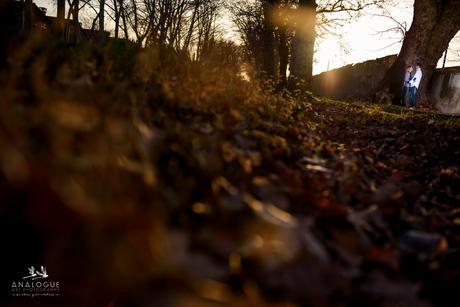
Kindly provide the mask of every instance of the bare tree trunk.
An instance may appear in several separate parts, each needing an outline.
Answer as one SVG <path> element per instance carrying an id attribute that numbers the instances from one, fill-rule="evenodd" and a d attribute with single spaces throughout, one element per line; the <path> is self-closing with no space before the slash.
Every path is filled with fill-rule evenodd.
<path id="1" fill-rule="evenodd" d="M 179 45 L 180 41 L 180 33 L 182 32 L 183 28 L 183 19 L 185 12 L 186 14 L 187 7 L 187 3 L 186 1 L 182 1 L 178 3 L 177 7 L 175 7 L 172 13 L 171 20 L 172 21 L 170 26 L 169 35 L 169 40 L 168 44 L 170 48 L 175 48 Z"/>
<path id="2" fill-rule="evenodd" d="M 79 16 L 80 4 L 80 0 L 73 0 L 72 5 L 72 17 L 74 25 L 74 31 L 75 31 L 74 35 L 74 39 L 75 43 L 78 43 L 80 40 L 80 31 Z"/>
<path id="3" fill-rule="evenodd" d="M 267 78 L 275 79 L 275 49 L 274 28 L 274 24 L 273 19 L 276 0 L 264 0 L 263 7 L 264 20 L 263 39 L 263 69 L 265 73 Z"/>
<path id="4" fill-rule="evenodd" d="M 114 37 L 117 38 L 118 38 L 119 34 L 120 18 L 120 9 L 118 5 L 118 0 L 113 0 L 114 8 L 114 12 L 115 16 L 114 17 Z"/>
<path id="5" fill-rule="evenodd" d="M 287 30 L 284 26 L 283 28 L 279 28 L 279 45 L 278 49 L 279 57 L 279 84 L 282 88 L 287 86 L 287 69 L 289 58 L 289 50 L 288 45 Z"/>
<path id="6" fill-rule="evenodd" d="M 72 19 L 77 23 L 79 22 L 79 18 L 80 0 L 73 0 L 72 13 Z"/>
<path id="7" fill-rule="evenodd" d="M 124 5 L 123 0 L 120 0 L 120 9 L 123 26 L 124 36 L 125 39 L 127 39 L 129 38 L 127 22 L 126 17 L 126 10 Z"/>
<path id="8" fill-rule="evenodd" d="M 317 5 L 315 0 L 299 0 L 299 4 L 297 11 L 294 15 L 295 21 L 294 36 L 292 40 L 292 54 L 290 72 L 290 88 L 299 88 L 305 90 L 311 90 L 312 84 L 312 72 L 314 48 L 316 32 L 315 33 L 316 19 L 316 9 Z"/>
<path id="9" fill-rule="evenodd" d="M 105 28 L 104 24 L 105 20 L 105 0 L 100 0 L 99 15 L 99 42 L 102 44 L 105 38 Z"/>
<path id="10" fill-rule="evenodd" d="M 58 28 L 60 31 L 63 30 L 64 26 L 65 16 L 65 4 L 66 0 L 57 0 L 57 24 Z"/>
<path id="11" fill-rule="evenodd" d="M 414 4 L 414 15 L 411 27 L 407 33 L 400 52 L 394 64 L 390 67 L 378 88 L 388 88 L 393 95 L 393 103 L 400 103 L 404 71 L 404 65 L 412 65 L 417 62 L 421 63 L 423 77 L 418 92 L 418 97 L 423 101 L 427 101 L 426 91 L 428 83 L 444 50 L 446 50 L 450 41 L 460 29 L 460 0 L 416 0 Z"/>
<path id="12" fill-rule="evenodd" d="M 32 7 L 33 3 L 32 0 L 25 0 L 23 10 L 23 24 L 22 33 L 23 37 L 26 37 L 31 33 L 32 29 L 33 22 Z"/>
<path id="13" fill-rule="evenodd" d="M 168 7 L 166 3 L 162 3 L 161 6 L 160 10 L 159 27 L 158 42 L 161 46 L 166 44 L 167 31 L 168 27 L 167 23 L 167 19 L 166 17 L 169 12 Z"/>
<path id="14" fill-rule="evenodd" d="M 448 49 L 446 49 L 444 53 L 442 68 L 445 68 L 447 57 Z"/>
<path id="15" fill-rule="evenodd" d="M 184 43 L 183 48 L 182 48 L 184 52 L 188 50 L 190 45 L 192 36 L 195 28 L 195 26 L 197 15 L 200 5 L 201 1 L 199 0 L 195 0 L 194 7 L 190 23 L 189 27 Z"/>

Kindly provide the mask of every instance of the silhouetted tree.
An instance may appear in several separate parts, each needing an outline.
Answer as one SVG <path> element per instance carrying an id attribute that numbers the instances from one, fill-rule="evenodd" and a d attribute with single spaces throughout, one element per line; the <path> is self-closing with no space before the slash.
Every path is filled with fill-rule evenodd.
<path id="1" fill-rule="evenodd" d="M 324 1 L 320 0 L 316 1 L 312 0 L 298 0 L 297 8 L 291 13 L 291 23 L 294 29 L 294 36 L 292 40 L 292 51 L 290 67 L 290 88 L 300 88 L 306 90 L 311 90 L 312 84 L 312 71 L 315 41 L 317 34 L 317 30 L 327 34 L 332 34 L 341 22 L 348 21 L 360 15 L 364 9 L 371 6 L 378 8 L 384 5 L 391 5 L 391 1 L 377 0 L 331 0 Z"/>
<path id="2" fill-rule="evenodd" d="M 243 58 L 248 62 L 252 64 L 257 76 L 263 69 L 263 43 L 262 43 L 264 32 L 264 22 L 263 7 L 260 1 L 249 2 L 240 0 L 228 7 L 231 13 L 232 20 L 238 29 L 238 33 L 243 45 Z"/>
<path id="3" fill-rule="evenodd" d="M 57 23 L 60 30 L 62 30 L 64 26 L 65 12 L 65 1 L 67 0 L 57 0 Z"/>
<path id="4" fill-rule="evenodd" d="M 303 89 L 310 90 L 312 85 L 312 72 L 314 48 L 315 43 L 316 11 L 317 5 L 315 0 L 299 0 L 299 4 L 293 17 L 294 32 L 294 36 L 292 40 L 292 52 L 290 72 L 290 87 L 293 88 L 301 87 Z"/>
<path id="5" fill-rule="evenodd" d="M 287 87 L 287 70 L 289 62 L 290 50 L 290 44 L 292 36 L 292 30 L 289 26 L 289 9 L 292 4 L 292 1 L 283 1 L 278 3 L 277 11 L 275 16 L 276 22 L 276 32 L 278 40 L 278 56 L 279 60 L 278 71 L 278 83 L 280 87 Z"/>
<path id="6" fill-rule="evenodd" d="M 279 85 L 286 85 L 287 68 L 289 62 L 290 82 L 290 87 L 294 89 L 301 85 L 302 89 L 311 89 L 313 59 L 316 36 L 334 34 L 334 30 L 343 23 L 359 16 L 364 9 L 371 6 L 378 7 L 392 1 L 376 0 L 336 0 L 332 1 L 324 0 L 283 0 L 273 1 L 263 0 L 254 2 L 238 1 L 230 6 L 234 23 L 237 25 L 239 32 L 248 54 L 252 56 L 256 66 L 256 70 L 264 70 L 270 77 L 275 77 L 275 69 L 278 64 Z"/>
<path id="7" fill-rule="evenodd" d="M 277 0 L 263 0 L 263 20 L 264 24 L 263 29 L 263 37 L 262 41 L 263 47 L 263 70 L 267 78 L 276 79 L 275 70 L 275 33 L 274 16 L 276 8 Z"/>
<path id="8" fill-rule="evenodd" d="M 104 39 L 105 35 L 105 0 L 99 0 L 99 40 L 101 43 Z"/>

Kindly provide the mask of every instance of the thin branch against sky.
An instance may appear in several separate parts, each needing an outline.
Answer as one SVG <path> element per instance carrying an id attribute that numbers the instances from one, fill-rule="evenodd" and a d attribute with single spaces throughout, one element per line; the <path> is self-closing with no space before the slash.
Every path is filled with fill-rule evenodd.
<path id="1" fill-rule="evenodd" d="M 402 31 L 409 28 L 412 18 L 412 10 L 413 0 L 404 0 L 402 1 L 393 1 L 391 6 L 385 7 L 383 11 L 371 7 L 367 8 L 356 18 L 349 20 L 340 15 L 328 17 L 330 24 L 321 25 L 317 42 L 314 69 L 314 73 L 318 73 L 327 69 L 398 53 L 400 48 Z M 218 21 L 221 28 L 223 38 L 239 42 L 235 28 L 230 19 L 228 10 L 223 9 Z M 460 36 L 458 33 L 456 38 L 450 43 L 447 61 L 449 66 L 460 65 Z M 55 15 L 56 9 L 53 0 L 36 0 L 37 5 L 47 7 L 49 15 Z M 82 10 L 81 21 L 90 20 L 94 13 L 86 7 Z M 325 8 L 330 10 L 337 1 L 333 0 L 320 0 L 317 2 Z M 107 29 L 111 30 L 114 26 L 107 20 Z M 231 5 L 238 0 L 226 0 L 227 5 Z M 352 3 L 355 1 L 346 1 Z"/>

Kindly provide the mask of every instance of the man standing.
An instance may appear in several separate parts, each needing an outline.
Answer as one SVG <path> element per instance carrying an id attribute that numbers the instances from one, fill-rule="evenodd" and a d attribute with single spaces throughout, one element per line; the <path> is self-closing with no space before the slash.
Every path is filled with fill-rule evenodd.
<path id="1" fill-rule="evenodd" d="M 421 64 L 418 62 L 416 65 L 416 69 L 414 75 L 409 82 L 409 94 L 411 98 L 411 105 L 412 103 L 411 109 L 415 109 L 416 105 L 416 101 L 417 91 L 419 87 L 422 76 Z"/>

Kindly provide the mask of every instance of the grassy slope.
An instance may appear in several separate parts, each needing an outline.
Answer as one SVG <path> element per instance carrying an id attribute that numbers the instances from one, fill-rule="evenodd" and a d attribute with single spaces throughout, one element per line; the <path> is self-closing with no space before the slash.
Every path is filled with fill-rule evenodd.
<path id="1" fill-rule="evenodd" d="M 113 301 L 122 304 L 163 304 L 168 300 L 172 306 L 215 306 L 216 302 L 245 306 L 271 306 L 276 302 L 285 306 L 360 306 L 429 306 L 431 300 L 446 305 L 455 294 L 455 283 L 459 281 L 459 253 L 460 151 L 459 118 L 405 110 L 398 107 L 346 103 L 324 99 L 282 97 L 263 93 L 256 86 L 230 78 L 221 71 L 188 71 L 189 76 L 156 73 L 140 81 L 106 79 L 102 74 L 74 76 L 72 69 L 60 70 L 56 81 L 42 80 L 43 68 L 39 62 L 31 67 L 25 87 L 19 85 L 23 77 L 5 77 L 3 82 L 1 146 L 1 202 L 6 204 L 1 216 L 13 271 L 23 266 L 21 255 L 30 255 L 67 284 L 62 299 L 75 305 L 88 304 L 88 296 L 95 305 Z M 9 240 L 8 229 L 28 229 Z"/>

